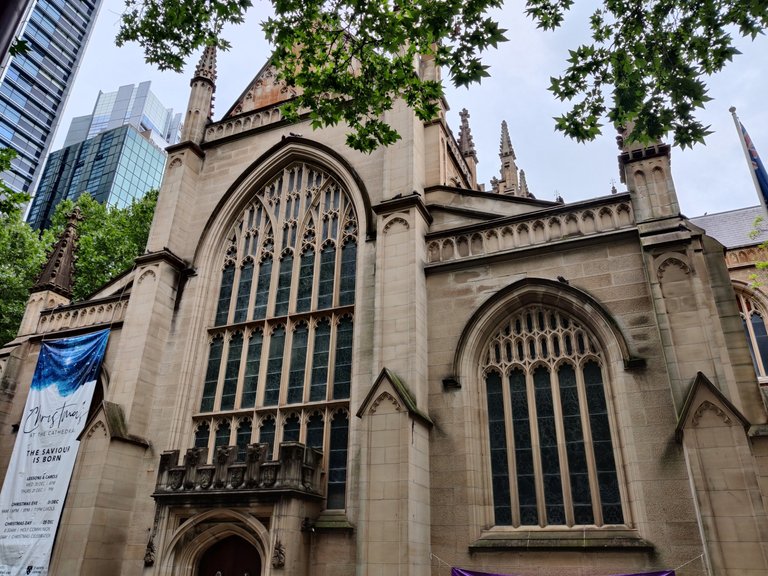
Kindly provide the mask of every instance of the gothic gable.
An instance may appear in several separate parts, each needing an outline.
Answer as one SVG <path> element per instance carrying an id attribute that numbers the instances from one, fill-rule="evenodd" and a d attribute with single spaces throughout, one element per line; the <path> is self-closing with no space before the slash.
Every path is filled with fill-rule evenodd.
<path id="1" fill-rule="evenodd" d="M 714 384 L 702 373 L 698 372 L 681 411 L 676 430 L 676 439 L 681 443 L 686 429 L 700 427 L 724 426 L 729 427 L 741 424 L 745 431 L 749 429 L 750 424 L 742 414 Z"/>
<path id="2" fill-rule="evenodd" d="M 405 410 L 413 417 L 420 420 L 431 427 L 433 423 L 427 414 L 420 410 L 417 406 L 414 396 L 403 381 L 393 372 L 385 367 L 380 373 L 369 392 L 366 396 L 357 412 L 357 416 L 361 418 L 366 414 L 374 413 L 378 410 L 399 412 Z"/>
<path id="3" fill-rule="evenodd" d="M 255 77 L 238 99 L 222 118 L 224 120 L 245 113 L 275 105 L 292 99 L 298 94 L 297 89 L 286 85 L 283 81 L 278 79 L 276 69 L 271 63 L 267 62 Z"/>

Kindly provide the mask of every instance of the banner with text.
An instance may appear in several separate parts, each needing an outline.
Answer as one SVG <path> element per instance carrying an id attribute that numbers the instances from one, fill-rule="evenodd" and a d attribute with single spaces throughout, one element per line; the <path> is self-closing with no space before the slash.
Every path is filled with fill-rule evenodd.
<path id="1" fill-rule="evenodd" d="M 77 439 L 85 424 L 107 342 L 109 329 L 80 336 L 42 342 L 38 360 L 0 497 L 0 576 L 43 576 L 47 574 L 53 543 L 76 457 L 79 443 Z"/>

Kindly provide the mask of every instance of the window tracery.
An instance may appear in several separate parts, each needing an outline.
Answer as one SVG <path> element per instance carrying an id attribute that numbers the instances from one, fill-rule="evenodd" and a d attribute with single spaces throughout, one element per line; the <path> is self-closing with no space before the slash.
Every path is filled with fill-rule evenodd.
<path id="1" fill-rule="evenodd" d="M 244 457 L 245 446 L 253 441 L 269 444 L 268 458 L 277 458 L 277 444 L 282 441 L 298 441 L 322 449 L 328 474 L 328 508 L 343 508 L 345 503 L 348 412 L 351 378 L 358 223 L 352 202 L 342 184 L 322 168 L 299 161 L 286 167 L 256 192 L 227 237 L 221 256 L 221 273 L 215 312 L 209 332 L 208 358 L 195 436 L 195 445 L 219 446 L 227 432 L 227 444 L 238 446 L 238 457 Z"/>
<path id="2" fill-rule="evenodd" d="M 739 287 L 735 287 L 738 306 L 755 370 L 759 379 L 768 379 L 768 333 L 765 320 L 765 310 L 761 303 L 752 295 Z"/>
<path id="3" fill-rule="evenodd" d="M 519 527 L 620 525 L 625 523 L 603 378 L 603 354 L 587 328 L 563 311 L 539 305 L 529 305 L 522 308 L 504 322 L 486 344 L 481 359 L 488 419 L 487 425 L 493 506 L 496 525 Z"/>

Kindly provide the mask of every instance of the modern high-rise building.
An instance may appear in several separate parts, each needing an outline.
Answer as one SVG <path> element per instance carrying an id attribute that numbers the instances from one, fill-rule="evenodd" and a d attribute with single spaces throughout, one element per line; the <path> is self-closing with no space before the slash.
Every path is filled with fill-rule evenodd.
<path id="1" fill-rule="evenodd" d="M 87 192 L 99 202 L 120 208 L 127 206 L 133 199 L 142 197 L 147 191 L 160 185 L 166 158 L 165 152 L 150 140 L 145 133 L 140 133 L 132 125 L 124 125 L 101 133 L 89 139 L 53 152 L 49 155 L 47 163 L 32 203 L 27 219 L 34 228 L 43 229 L 48 227 L 57 204 L 64 199 L 75 199 Z"/>
<path id="2" fill-rule="evenodd" d="M 147 81 L 136 85 L 125 85 L 113 92 L 100 92 L 92 114 L 74 118 L 64 142 L 64 147 L 80 142 L 107 130 L 130 124 L 141 132 L 148 132 L 149 137 L 159 146 L 164 147 L 178 142 L 181 124 L 181 113 L 174 114 L 173 109 L 165 107 L 150 89 L 151 82 Z"/>
<path id="3" fill-rule="evenodd" d="M 31 11 L 21 36 L 30 48 L 29 53 L 12 57 L 0 84 L 0 147 L 12 147 L 18 154 L 10 171 L 0 174 L 1 178 L 14 190 L 28 192 L 33 191 L 43 169 L 43 161 L 53 140 L 57 125 L 74 81 L 75 76 L 102 0 L 38 0 Z"/>
<path id="4" fill-rule="evenodd" d="M 181 114 L 165 107 L 150 90 L 150 81 L 135 85 L 124 85 L 114 92 L 100 92 L 92 114 L 73 119 L 66 137 L 64 148 L 50 153 L 26 219 L 34 228 L 43 229 L 48 227 L 56 206 L 63 199 L 75 199 L 87 192 L 98 201 L 119 208 L 127 206 L 132 200 L 142 197 L 148 190 L 159 187 L 166 158 L 164 148 L 178 142 L 181 123 Z"/>

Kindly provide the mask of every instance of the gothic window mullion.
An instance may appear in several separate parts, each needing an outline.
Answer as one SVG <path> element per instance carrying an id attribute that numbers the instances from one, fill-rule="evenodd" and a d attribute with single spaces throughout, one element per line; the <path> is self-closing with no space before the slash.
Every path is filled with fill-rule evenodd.
<path id="1" fill-rule="evenodd" d="M 234 409 L 237 396 L 237 390 L 242 368 L 243 347 L 243 335 L 242 331 L 237 331 L 229 335 L 227 340 L 225 368 L 223 377 L 220 381 L 218 401 L 219 410 L 230 410 Z"/>
<path id="2" fill-rule="evenodd" d="M 602 510 L 600 505 L 599 488 L 596 459 L 587 406 L 587 402 L 586 387 L 583 374 L 583 364 L 576 367 L 576 373 L 577 385 L 579 393 L 579 400 L 585 408 L 581 412 L 581 422 L 589 474 L 590 491 L 592 495 L 592 506 L 594 519 L 594 523 L 599 526 L 603 524 Z"/>
<path id="3" fill-rule="evenodd" d="M 255 327 L 249 332 L 248 345 L 244 347 L 246 350 L 245 363 L 245 372 L 243 378 L 243 383 L 240 394 L 240 408 L 254 408 L 260 390 L 263 386 L 266 363 L 262 361 L 262 355 L 264 351 L 264 329 L 261 327 Z"/>
<path id="4" fill-rule="evenodd" d="M 608 413 L 608 400 L 602 375 L 602 369 L 596 361 L 590 359 L 583 363 L 583 368 L 589 415 L 590 426 L 596 459 L 596 472 L 598 477 L 599 495 L 603 518 L 602 524 L 624 524 L 621 490 L 618 480 L 618 469 L 615 458 L 610 430 L 610 421 Z"/>
<path id="5" fill-rule="evenodd" d="M 229 315 L 233 298 L 232 295 L 235 285 L 235 279 L 236 273 L 234 260 L 228 259 L 222 269 L 220 285 L 217 301 L 217 305 L 214 325 L 220 326 L 228 323 Z"/>
<path id="6" fill-rule="evenodd" d="M 247 321 L 249 314 L 253 280 L 254 264 L 253 260 L 250 256 L 246 256 L 239 267 L 238 274 L 236 295 L 234 299 L 234 322 L 237 323 Z"/>
<path id="7" fill-rule="evenodd" d="M 248 357 L 250 338 L 248 333 L 244 332 L 243 331 L 238 373 L 233 404 L 233 409 L 238 409 L 242 408 L 241 403 L 241 398 L 243 397 L 245 382 L 245 377 L 247 369 Z"/>
<path id="8" fill-rule="evenodd" d="M 495 524 L 500 525 L 510 525 L 514 522 L 513 518 L 510 485 L 510 454 L 508 433 L 504 409 L 505 405 L 504 400 L 502 373 L 494 366 L 485 376 L 488 423 L 488 430 L 490 450 L 491 478 Z"/>
<path id="9" fill-rule="evenodd" d="M 290 351 L 289 371 L 287 381 L 287 392 L 284 400 L 286 404 L 295 404 L 302 403 L 304 398 L 307 363 L 308 339 L 308 326 L 306 322 L 299 322 L 293 326 Z"/>
<path id="10" fill-rule="evenodd" d="M 329 391 L 330 358 L 331 354 L 332 319 L 320 317 L 315 323 L 313 334 L 312 357 L 312 370 L 310 380 L 310 402 L 327 400 Z"/>
<path id="11" fill-rule="evenodd" d="M 215 407 L 215 401 L 223 363 L 224 335 L 218 334 L 212 337 L 209 342 L 208 358 L 206 371 L 200 408 L 200 412 L 212 412 Z"/>
<path id="12" fill-rule="evenodd" d="M 559 461 L 560 478 L 565 519 L 563 523 L 568 526 L 572 526 L 575 524 L 570 476 L 569 462 L 567 451 L 567 440 L 562 402 L 562 393 L 560 389 L 559 371 L 559 367 L 549 369 L 550 382 L 554 414 L 554 421 L 556 429 Z"/>
<path id="13" fill-rule="evenodd" d="M 334 400 L 343 399 L 349 399 L 351 386 L 352 357 L 354 342 L 354 323 L 352 317 L 347 314 L 337 319 L 336 326 L 336 339 L 333 348 L 332 346 L 334 362 L 332 392 L 331 396 Z"/>
<path id="14" fill-rule="evenodd" d="M 222 383 L 225 377 L 228 362 L 231 333 L 227 332 L 224 337 L 224 342 L 217 380 L 216 392 L 214 397 L 213 410 L 217 411 L 220 410 L 222 391 Z"/>
<path id="15" fill-rule="evenodd" d="M 515 454 L 516 456 L 516 447 L 513 427 L 507 415 L 511 413 L 512 403 L 512 396 L 510 388 L 507 384 L 509 375 L 507 370 L 507 374 L 501 374 L 500 383 L 502 398 L 502 414 L 505 424 L 505 436 L 507 448 L 508 476 L 507 481 L 510 498 L 510 503 L 511 525 L 516 526 L 520 526 L 520 519 L 519 498 L 514 497 L 517 492 L 516 488 L 517 468 Z"/>
<path id="16" fill-rule="evenodd" d="M 545 505 L 545 494 L 542 480 L 543 472 L 540 440 L 539 435 L 536 399 L 533 381 L 533 373 L 528 365 L 525 374 L 531 441 L 535 483 L 538 525 L 543 528 L 547 523 L 547 517 Z"/>

